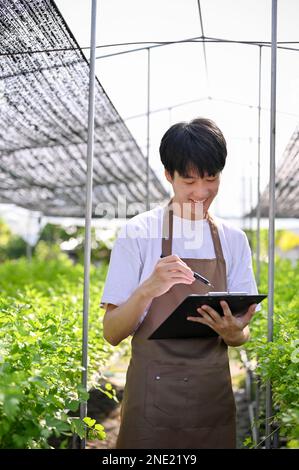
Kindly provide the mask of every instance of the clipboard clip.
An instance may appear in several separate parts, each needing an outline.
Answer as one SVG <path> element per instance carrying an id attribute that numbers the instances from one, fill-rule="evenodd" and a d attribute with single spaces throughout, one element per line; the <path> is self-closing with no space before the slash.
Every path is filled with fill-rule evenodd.
<path id="1" fill-rule="evenodd" d="M 237 291 L 235 292 L 224 291 L 222 292 L 209 292 L 205 295 L 211 296 L 215 296 L 234 295 L 248 295 L 248 292 Z"/>

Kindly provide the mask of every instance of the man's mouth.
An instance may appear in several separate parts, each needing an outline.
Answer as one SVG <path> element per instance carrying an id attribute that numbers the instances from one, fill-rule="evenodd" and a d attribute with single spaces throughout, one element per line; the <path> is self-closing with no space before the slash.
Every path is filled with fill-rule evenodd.
<path id="1" fill-rule="evenodd" d="M 189 199 L 190 201 L 196 204 L 198 203 L 202 203 L 203 204 L 207 199 L 207 198 L 202 200 L 198 200 L 190 198 Z"/>

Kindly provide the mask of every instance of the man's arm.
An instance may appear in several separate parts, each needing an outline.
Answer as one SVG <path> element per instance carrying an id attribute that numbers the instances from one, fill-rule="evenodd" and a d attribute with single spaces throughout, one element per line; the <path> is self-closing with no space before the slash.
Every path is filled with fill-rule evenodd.
<path id="1" fill-rule="evenodd" d="M 144 312 L 151 303 L 154 298 L 164 294 L 174 285 L 179 283 L 192 284 L 195 280 L 191 269 L 176 255 L 170 255 L 158 261 L 153 272 L 150 277 L 143 282 L 133 293 L 126 302 L 118 306 L 111 304 L 107 309 L 103 321 L 103 331 L 104 337 L 108 342 L 114 346 L 118 345 L 121 341 L 130 335 L 136 328 Z"/>
<path id="2" fill-rule="evenodd" d="M 119 307 L 109 303 L 103 320 L 103 331 L 104 337 L 111 345 L 116 346 L 124 339 L 130 335 L 136 328 L 143 313 L 152 301 L 152 297 L 147 292 L 143 286 L 139 286 L 134 292 L 128 300 Z"/>

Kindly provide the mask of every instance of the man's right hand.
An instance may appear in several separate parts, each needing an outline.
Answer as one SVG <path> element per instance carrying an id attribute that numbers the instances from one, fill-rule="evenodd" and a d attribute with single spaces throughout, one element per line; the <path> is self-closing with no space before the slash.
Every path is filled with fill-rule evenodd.
<path id="1" fill-rule="evenodd" d="M 146 291 L 148 296 L 153 298 L 158 297 L 167 292 L 173 285 L 182 283 L 185 284 L 192 284 L 195 280 L 193 273 L 186 263 L 181 260 L 177 255 L 169 255 L 159 260 L 156 265 L 153 272 L 149 278 L 145 280 L 141 287 Z"/>

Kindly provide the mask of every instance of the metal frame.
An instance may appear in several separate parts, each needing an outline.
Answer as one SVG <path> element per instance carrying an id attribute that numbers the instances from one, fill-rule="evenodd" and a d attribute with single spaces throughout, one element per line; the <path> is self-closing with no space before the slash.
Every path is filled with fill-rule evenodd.
<path id="1" fill-rule="evenodd" d="M 147 189 L 146 194 L 146 206 L 148 212 L 150 208 L 149 193 L 149 178 L 150 168 L 149 164 L 150 144 L 150 83 L 151 67 L 151 63 L 150 48 L 148 48 L 147 51 L 147 138 L 146 161 L 146 173 L 147 171 L 146 180 L 146 185 Z"/>
<path id="2" fill-rule="evenodd" d="M 94 118 L 95 96 L 95 57 L 96 35 L 96 26 L 97 0 L 92 0 L 91 17 L 91 40 L 90 38 L 91 47 L 89 81 L 89 96 L 88 119 L 88 132 L 87 155 L 86 199 L 85 226 L 84 253 L 84 282 L 83 305 L 83 318 L 82 341 L 82 386 L 87 392 L 88 357 L 88 328 L 89 306 L 90 263 L 91 255 L 91 229 L 92 207 L 93 164 L 94 142 Z M 87 416 L 87 401 L 80 404 L 80 418 L 83 419 Z M 81 439 L 80 447 L 84 449 L 86 444 L 86 439 Z"/>
<path id="3" fill-rule="evenodd" d="M 258 289 L 260 285 L 260 221 L 261 217 L 260 202 L 261 197 L 260 182 L 260 170 L 261 164 L 260 166 L 261 143 L 261 84 L 262 72 L 261 68 L 262 60 L 262 46 L 259 46 L 259 62 L 258 85 L 258 154 L 257 171 L 258 169 L 257 176 L 257 211 L 256 216 L 257 220 L 257 224 L 256 255 L 256 278 Z"/>
<path id="4" fill-rule="evenodd" d="M 271 107 L 270 130 L 270 173 L 269 196 L 269 230 L 268 253 L 268 337 L 268 342 L 273 342 L 273 322 L 274 300 L 274 289 L 275 235 L 275 146 L 276 142 L 275 138 L 276 130 L 276 77 L 277 55 L 277 0 L 272 0 L 272 36 L 271 59 Z M 266 448 L 271 448 L 271 420 L 273 415 L 271 383 L 269 379 L 266 385 L 266 436 L 268 436 L 266 440 Z"/>
<path id="5" fill-rule="evenodd" d="M 147 206 L 149 210 L 149 157 L 150 135 L 150 49 L 176 43 L 191 41 L 203 42 L 205 61 L 206 62 L 205 42 L 237 43 L 259 46 L 259 94 L 258 117 L 258 206 L 257 220 L 258 224 L 257 237 L 257 250 L 258 284 L 260 273 L 260 214 L 259 210 L 260 192 L 260 124 L 261 102 L 261 46 L 268 47 L 269 43 L 259 43 L 240 41 L 233 41 L 202 37 L 183 41 L 177 41 L 149 46 L 132 50 L 95 57 L 96 43 L 96 16 L 97 0 L 92 0 L 91 25 L 90 68 L 88 126 L 88 138 L 87 161 L 88 167 L 86 187 L 86 209 L 85 222 L 86 226 L 85 237 L 84 270 L 83 334 L 82 361 L 83 370 L 82 375 L 82 385 L 86 390 L 87 386 L 88 326 L 89 292 L 90 253 L 91 231 L 93 152 L 94 111 L 95 60 L 101 58 L 144 50 L 147 50 L 148 57 L 147 66 Z M 269 269 L 268 284 L 269 292 L 268 315 L 268 342 L 273 340 L 274 281 L 275 198 L 275 141 L 276 119 L 276 70 L 277 44 L 277 0 L 272 0 L 272 28 L 271 51 L 271 110 L 270 133 L 270 189 L 269 196 L 270 200 L 269 221 Z M 266 399 L 266 435 L 270 436 L 271 432 L 270 420 L 272 416 L 272 402 L 271 385 L 268 381 Z M 85 418 L 87 411 L 87 403 L 83 403 L 80 409 L 80 417 Z M 271 438 L 266 437 L 266 448 L 271 448 Z M 81 442 L 81 448 L 86 447 L 84 438 Z M 201 26 L 203 32 L 202 18 L 200 14 Z M 200 5 L 198 4 L 200 13 Z"/>

